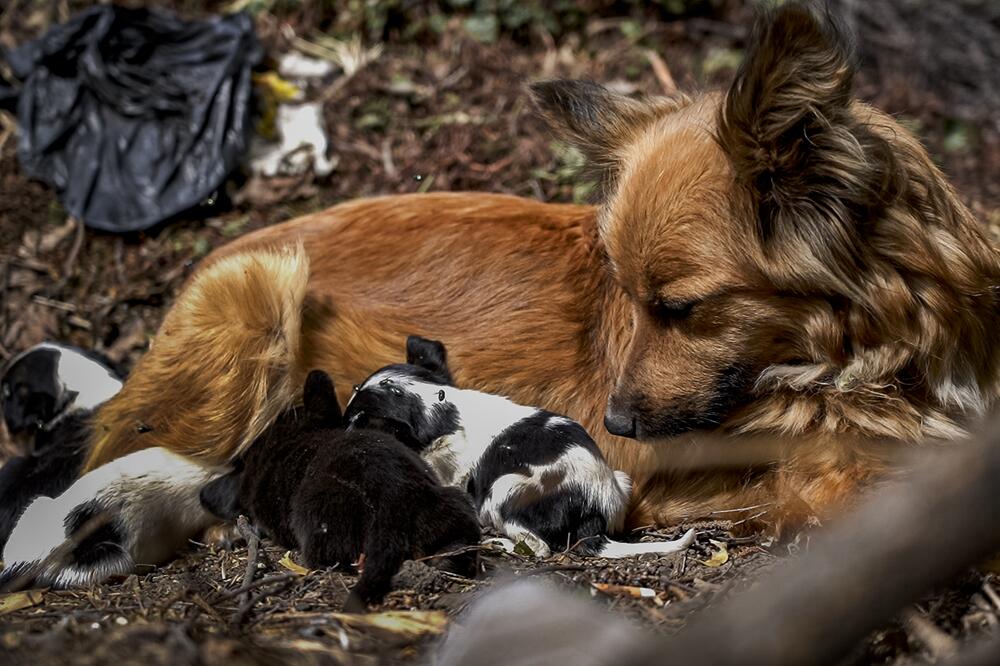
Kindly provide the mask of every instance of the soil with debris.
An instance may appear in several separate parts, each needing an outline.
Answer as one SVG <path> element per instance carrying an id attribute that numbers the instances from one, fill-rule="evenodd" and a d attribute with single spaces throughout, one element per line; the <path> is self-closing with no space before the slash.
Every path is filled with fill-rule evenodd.
<path id="1" fill-rule="evenodd" d="M 386 41 L 381 55 L 349 77 L 340 74 L 307 92 L 323 101 L 335 172 L 327 179 L 304 178 L 232 184 L 214 207 L 144 234 L 114 236 L 93 232 L 68 219 L 51 191 L 24 178 L 17 169 L 12 117 L 0 114 L 0 361 L 41 340 L 57 339 L 96 349 L 128 366 L 141 354 L 184 279 L 202 256 L 236 236 L 358 196 L 433 190 L 499 191 L 551 201 L 588 201 L 593 191 L 579 153 L 553 141 L 531 112 L 523 89 L 527 80 L 560 76 L 593 78 L 621 91 L 659 93 L 672 77 L 681 89 L 721 86 L 731 79 L 743 49 L 751 12 L 742 2 L 687 3 L 697 10 L 679 17 L 638 3 L 594 2 L 574 20 L 561 15 L 509 29 L 507 17 L 441 9 L 437 3 L 419 3 L 408 25 L 389 10 L 382 24 L 326 8 L 330 3 L 261 2 L 241 3 L 258 9 L 259 31 L 272 57 L 287 51 L 296 35 L 317 44 L 318 29 L 340 31 L 350 26 Z M 484 551 L 478 580 L 458 578 L 419 563 L 407 564 L 378 614 L 362 617 L 339 614 L 354 577 L 340 572 L 301 572 L 274 546 L 265 547 L 246 587 L 247 547 L 224 550 L 196 544 L 167 566 L 89 589 L 24 595 L 0 601 L 0 645 L 7 663 L 289 663 L 393 662 L 418 660 L 475 597 L 507 577 L 533 576 L 583 593 L 654 631 L 675 632 L 691 614 L 748 585 L 759 572 L 808 542 L 807 534 L 790 546 L 734 538 L 722 523 L 701 526 L 698 542 L 686 555 L 601 561 L 558 555 L 546 560 Z M 863 9 L 854 22 L 861 40 L 860 94 L 915 130 L 980 219 L 1000 239 L 1000 107 L 976 101 L 996 98 L 1000 16 L 989 3 L 962 3 L 969 16 L 947 19 L 977 32 L 967 38 L 941 30 L 942 13 L 903 12 L 887 17 L 882 3 L 849 3 Z M 995 573 L 973 572 L 913 609 L 927 623 L 892 624 L 870 637 L 853 658 L 860 664 L 918 660 L 934 651 L 928 630 L 960 639 L 995 625 L 1000 607 Z M 51 22 L 89 3 L 22 0 L 0 9 L 0 45 L 9 47 L 42 33 Z M 927 63 L 953 61 L 955 50 L 984 39 L 991 45 L 976 51 L 976 65 L 989 75 L 978 81 L 969 67 L 956 84 Z M 907 42 L 934 33 L 937 60 L 912 59 Z M 225 7 L 225 3 L 163 2 L 192 17 Z"/>

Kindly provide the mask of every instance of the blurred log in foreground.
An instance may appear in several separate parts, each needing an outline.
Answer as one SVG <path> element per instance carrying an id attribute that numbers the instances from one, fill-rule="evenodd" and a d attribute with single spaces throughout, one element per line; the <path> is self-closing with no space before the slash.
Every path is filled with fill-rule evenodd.
<path id="1" fill-rule="evenodd" d="M 487 597 L 472 610 L 461 632 L 449 637 L 438 656 L 440 664 L 556 663 L 571 656 L 575 664 L 693 662 L 703 666 L 727 664 L 835 663 L 849 653 L 867 634 L 892 619 L 905 605 L 1000 550 L 1000 419 L 994 419 L 984 435 L 921 459 L 910 477 L 873 493 L 856 511 L 814 537 L 809 552 L 773 570 L 748 592 L 704 612 L 677 636 L 667 639 L 650 637 L 592 605 L 528 584 L 516 584 Z M 997 663 L 1000 642 L 992 640 L 959 653 L 951 663 Z"/>

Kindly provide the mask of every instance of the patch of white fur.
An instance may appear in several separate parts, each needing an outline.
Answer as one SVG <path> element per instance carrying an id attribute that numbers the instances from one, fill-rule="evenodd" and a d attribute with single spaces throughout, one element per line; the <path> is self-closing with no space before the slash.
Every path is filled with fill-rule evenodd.
<path id="1" fill-rule="evenodd" d="M 90 505 L 107 512 L 124 534 L 122 557 L 86 567 L 54 561 L 37 573 L 42 580 L 63 587 L 73 587 L 97 582 L 115 574 L 128 574 L 138 565 L 156 565 L 168 560 L 190 537 L 217 521 L 201 507 L 199 496 L 201 488 L 215 476 L 214 472 L 161 448 L 153 448 L 136 452 L 113 461 L 81 477 L 64 493 L 55 499 L 41 497 L 33 501 L 19 519 L 3 552 L 3 560 L 8 568 L 20 564 L 39 565 L 70 536 L 65 529 L 66 517 L 79 505 Z"/>
<path id="2" fill-rule="evenodd" d="M 560 427 L 570 426 L 573 425 L 573 421 L 564 416 L 552 415 L 547 421 L 545 426 L 554 430 Z"/>
<path id="3" fill-rule="evenodd" d="M 931 387 L 934 396 L 944 408 L 955 408 L 972 416 L 982 416 L 988 410 L 988 401 L 977 381 L 973 372 L 967 370 L 959 373 L 950 373 L 937 381 Z"/>
<path id="4" fill-rule="evenodd" d="M 501 396 L 470 390 L 452 388 L 446 389 L 445 400 L 438 403 L 442 405 L 451 404 L 456 408 L 459 421 L 459 430 L 455 433 L 442 438 L 447 447 L 454 451 L 456 468 L 453 479 L 442 479 L 442 483 L 461 486 L 466 483 L 473 470 L 497 436 L 510 426 L 537 413 L 536 408 L 519 405 Z"/>
<path id="5" fill-rule="evenodd" d="M 629 475 L 623 471 L 618 470 L 614 472 L 615 477 L 622 491 L 626 497 L 631 497 L 633 486 L 633 482 Z"/>
<path id="6" fill-rule="evenodd" d="M 104 365 L 75 349 L 54 343 L 43 343 L 27 351 L 38 349 L 48 349 L 59 353 L 57 375 L 64 391 L 74 393 L 75 397 L 72 402 L 72 407 L 91 411 L 118 393 L 122 387 L 122 382 Z"/>
<path id="7" fill-rule="evenodd" d="M 608 531 L 619 531 L 623 524 L 629 496 L 619 483 L 619 477 L 606 464 L 582 447 L 576 446 L 569 449 L 555 461 L 545 465 L 528 465 L 529 474 L 506 474 L 495 480 L 480 510 L 480 521 L 485 525 L 491 526 L 517 541 L 516 535 L 508 531 L 511 522 L 502 515 L 502 508 L 509 500 L 516 505 L 521 494 L 533 497 L 565 491 L 582 494 L 590 504 L 597 507 L 608 519 Z M 549 475 L 560 479 L 558 486 L 545 488 L 544 480 Z"/>
<path id="8" fill-rule="evenodd" d="M 829 376 L 831 369 L 827 364 L 818 364 L 786 365 L 773 365 L 764 370 L 755 381 L 755 388 L 784 386 L 799 391 L 812 387 L 829 384 L 829 381 L 821 381 L 825 377 Z"/>
<path id="9" fill-rule="evenodd" d="M 667 554 L 681 552 L 685 550 L 694 542 L 696 534 L 695 529 L 690 529 L 681 537 L 673 541 L 632 543 L 626 543 L 608 540 L 597 556 L 605 558 L 619 558 L 649 553 L 662 554 Z"/>
<path id="10" fill-rule="evenodd" d="M 362 386 L 362 390 L 376 386 L 387 378 L 404 391 L 420 398 L 427 416 L 431 418 L 436 410 L 444 410 L 453 405 L 457 412 L 459 426 L 457 431 L 441 438 L 430 446 L 424 457 L 439 475 L 439 479 L 443 485 L 463 486 L 467 481 L 473 469 L 495 438 L 509 426 L 538 412 L 536 408 L 519 405 L 502 396 L 421 381 L 407 374 L 391 370 L 385 370 L 370 377 Z M 439 393 L 444 390 L 444 400 L 439 400 Z"/>
<path id="11" fill-rule="evenodd" d="M 516 544 L 522 543 L 528 547 L 536 557 L 546 558 L 551 555 L 551 551 L 545 540 L 527 528 L 515 521 L 505 521 L 497 528 L 508 536 L 514 542 L 515 546 L 511 553 L 516 549 Z"/>

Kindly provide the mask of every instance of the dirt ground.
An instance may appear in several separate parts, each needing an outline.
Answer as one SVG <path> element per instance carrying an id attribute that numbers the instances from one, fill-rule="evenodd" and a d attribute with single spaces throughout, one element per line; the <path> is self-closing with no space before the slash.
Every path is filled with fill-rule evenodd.
<path id="1" fill-rule="evenodd" d="M 325 97 L 325 119 L 337 168 L 329 178 L 274 182 L 256 190 L 232 186 L 220 200 L 242 200 L 143 234 L 116 236 L 87 231 L 66 216 L 52 192 L 19 174 L 9 115 L 0 126 L 0 361 L 41 340 L 54 339 L 94 348 L 128 366 L 142 353 L 181 283 L 201 257 L 238 235 L 355 197 L 400 192 L 455 190 L 506 192 L 551 201 L 589 201 L 592 188 L 578 153 L 552 140 L 528 106 L 524 82 L 554 76 L 592 78 L 625 92 L 661 93 L 671 77 L 682 90 L 722 86 L 733 76 L 746 36 L 751 11 L 741 2 L 692 3 L 698 11 L 681 16 L 633 3 L 604 3 L 564 26 L 542 23 L 483 35 L 468 14 L 418 2 L 412 31 L 397 15 L 377 30 L 364 23 L 365 40 L 385 39 L 383 54 L 351 77 L 340 77 L 308 93 Z M 297 573 L 281 562 L 285 553 L 268 545 L 258 561 L 248 599 L 242 595 L 248 551 L 244 544 L 229 551 L 195 543 L 172 564 L 83 591 L 49 591 L 20 599 L 28 607 L 8 612 L 0 605 L 0 645 L 7 663 L 302 663 L 417 661 L 474 598 L 505 577 L 534 576 L 585 595 L 657 632 L 677 631 L 691 614 L 748 585 L 759 571 L 808 545 L 808 534 L 789 545 L 732 536 L 726 523 L 701 524 L 697 545 L 685 555 L 605 561 L 558 555 L 545 561 L 493 552 L 482 553 L 484 572 L 475 581 L 444 574 L 421 563 L 408 564 L 379 613 L 363 619 L 338 614 L 353 578 L 337 572 Z M 856 26 L 861 32 L 860 96 L 892 113 L 917 132 L 977 215 L 1000 239 L 1000 112 L 995 91 L 971 75 L 953 86 L 899 45 L 899 29 L 921 38 L 935 26 L 919 15 L 893 33 L 868 14 Z M 997 625 L 1000 603 L 995 574 L 977 570 L 913 609 L 924 622 L 895 623 L 872 635 L 851 659 L 858 663 L 902 663 L 934 657 L 940 634 L 961 639 Z M 319 29 L 343 32 L 353 19 L 320 8 L 323 3 L 263 3 L 258 30 L 273 57 L 289 49 L 289 30 L 314 40 Z M 51 20 L 88 4 L 20 1 L 0 10 L 0 44 L 10 46 L 42 33 Z M 1000 43 L 1000 12 L 969 2 L 975 27 Z M 962 36 L 939 33 L 939 63 Z M 190 16 L 207 12 L 202 2 L 169 3 Z M 634 598 L 641 587 L 653 589 L 653 596 Z M 1000 60 L 985 65 L 994 74 Z"/>

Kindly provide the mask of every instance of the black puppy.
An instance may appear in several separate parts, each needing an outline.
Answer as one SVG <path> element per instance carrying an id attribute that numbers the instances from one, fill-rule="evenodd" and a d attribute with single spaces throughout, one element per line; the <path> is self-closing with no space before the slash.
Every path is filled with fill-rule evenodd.
<path id="1" fill-rule="evenodd" d="M 19 517 L 32 500 L 39 496 L 54 497 L 66 490 L 79 475 L 91 429 L 90 419 L 95 409 L 119 391 L 122 384 L 120 375 L 109 362 L 77 348 L 51 343 L 43 343 L 24 351 L 9 362 L 0 377 L 0 402 L 7 431 L 17 439 L 27 439 L 27 455 L 11 458 L 0 470 L 0 553 L 4 547 Z"/>
<path id="2" fill-rule="evenodd" d="M 342 416 L 330 377 L 321 371 L 312 371 L 305 382 L 303 411 L 289 410 L 247 450 L 230 473 L 211 482 L 201 491 L 202 506 L 223 519 L 233 520 L 242 512 L 283 547 L 300 549 L 305 565 L 311 568 L 332 566 L 347 567 L 365 555 L 364 568 L 348 607 L 380 601 L 391 588 L 391 579 L 405 560 L 454 550 L 479 543 L 480 527 L 468 497 L 458 489 L 442 487 L 420 457 L 390 435 L 372 430 L 344 429 Z M 477 562 L 474 551 L 449 558 L 450 569 L 473 576 Z"/>

